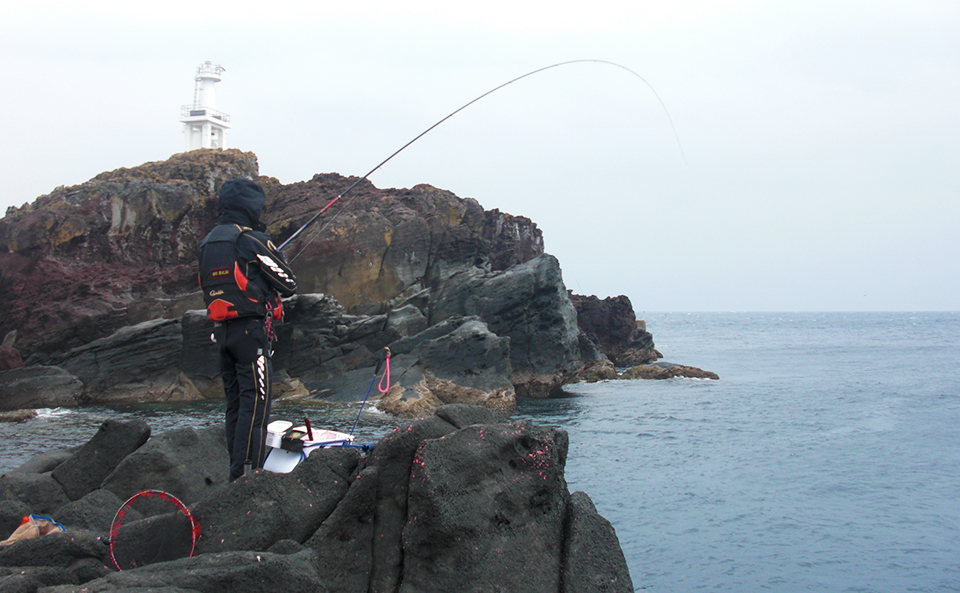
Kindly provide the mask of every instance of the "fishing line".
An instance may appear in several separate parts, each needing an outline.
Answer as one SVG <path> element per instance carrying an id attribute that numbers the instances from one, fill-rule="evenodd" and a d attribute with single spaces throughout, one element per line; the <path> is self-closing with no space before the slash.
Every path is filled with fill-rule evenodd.
<path id="1" fill-rule="evenodd" d="M 279 246 L 278 250 L 282 250 L 325 212 L 362 182 L 397 155 L 425 135 L 461 111 L 487 96 L 515 82 L 546 70 L 577 63 L 597 63 L 610 65 L 625 70 L 640 79 L 654 94 L 661 106 L 668 120 L 685 163 L 685 155 L 678 134 L 664 102 L 651 84 L 639 74 L 633 70 L 616 62 L 598 59 L 581 59 L 562 62 L 539 68 L 512 79 L 484 93 L 463 105 L 435 123 L 398 149 L 339 194 L 305 223 Z M 297 253 L 288 261 L 292 263 L 319 235 L 335 218 L 334 216 L 316 231 Z M 354 196 L 345 202 L 344 207 L 350 204 L 356 196 Z"/>

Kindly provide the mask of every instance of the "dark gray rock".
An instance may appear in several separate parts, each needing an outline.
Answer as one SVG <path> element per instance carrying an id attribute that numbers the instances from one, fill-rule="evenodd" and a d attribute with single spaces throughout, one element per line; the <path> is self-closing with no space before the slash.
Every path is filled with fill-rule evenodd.
<path id="1" fill-rule="evenodd" d="M 26 408 L 67 407 L 78 405 L 84 385 L 80 379 L 62 368 L 54 366 L 30 366 L 0 372 L 0 410 L 14 410 Z"/>
<path id="2" fill-rule="evenodd" d="M 626 380 L 644 379 L 653 380 L 661 380 L 681 377 L 686 378 L 719 380 L 719 376 L 715 372 L 708 371 L 695 367 L 667 362 L 657 362 L 652 364 L 643 364 L 632 367 L 623 373 L 620 378 Z"/>
<path id="3" fill-rule="evenodd" d="M 225 445 L 225 430 L 222 424 L 197 430 L 188 427 L 170 430 L 152 438 L 142 446 L 124 458 L 103 482 L 102 486 L 124 500 L 142 490 L 157 489 L 171 493 L 187 505 L 193 504 L 226 482 L 228 477 L 229 456 Z"/>
<path id="4" fill-rule="evenodd" d="M 22 502 L 29 507 L 31 513 L 51 515 L 60 507 L 71 501 L 58 481 L 53 478 L 50 473 L 37 474 L 22 472 L 10 472 L 0 477 L 0 498 L 7 500 Z"/>
<path id="5" fill-rule="evenodd" d="M 616 365 L 622 367 L 638 365 L 656 360 L 660 355 L 655 348 L 652 335 L 646 331 L 645 323 L 637 319 L 630 299 L 626 296 L 608 297 L 602 300 L 595 296 L 571 295 L 571 300 L 576 309 L 578 324 L 586 337 L 607 357 Z"/>
<path id="6" fill-rule="evenodd" d="M 166 514 L 159 510 L 162 499 L 151 497 L 143 497 L 135 499 L 129 508 L 136 509 L 143 503 L 155 503 L 146 509 L 147 517 L 136 520 L 126 514 L 115 534 L 111 533 L 113 553 L 110 564 L 124 570 L 129 570 L 159 563 L 172 561 L 189 556 L 193 541 L 193 524 L 185 514 L 174 509 L 173 505 L 166 503 Z"/>
<path id="7" fill-rule="evenodd" d="M 487 392 L 513 387 L 508 378 L 512 375 L 510 356 L 510 338 L 499 337 L 490 331 L 485 323 L 479 320 L 467 320 L 451 332 L 423 344 L 416 352 L 423 368 L 439 379 L 450 381 L 458 385 Z"/>
<path id="8" fill-rule="evenodd" d="M 275 327 L 278 337 L 273 358 L 275 370 L 285 369 L 293 376 L 301 378 L 307 384 L 320 378 L 328 376 L 326 371 L 335 372 L 333 368 L 317 369 L 319 365 L 343 354 L 336 348 L 342 340 L 335 332 L 343 314 L 343 309 L 337 301 L 328 295 L 320 294 L 299 294 L 284 302 L 285 322 Z"/>
<path id="9" fill-rule="evenodd" d="M 333 510 L 346 493 L 353 478 L 359 455 L 356 449 L 334 448 L 315 451 L 290 474 L 276 474 L 261 470 L 220 487 L 191 509 L 203 528 L 203 536 L 197 546 L 197 553 L 208 554 L 238 550 L 264 551 L 277 542 L 286 539 L 303 542 L 312 534 Z"/>
<path id="10" fill-rule="evenodd" d="M 305 550 L 297 554 L 287 555 L 264 552 L 230 552 L 215 554 L 208 554 L 145 566 L 137 569 L 110 573 L 103 577 L 74 588 L 57 588 L 55 593 L 181 593 L 185 591 L 200 593 L 288 593 L 292 591 L 331 592 L 322 586 L 317 576 L 314 550 Z"/>
<path id="11" fill-rule="evenodd" d="M 102 585 L 98 583 L 99 586 L 107 586 L 109 593 L 199 593 L 199 591 L 192 589 L 186 589 L 175 586 L 158 586 L 146 585 L 142 587 L 135 586 L 131 587 L 122 586 L 118 588 L 114 587 L 110 584 Z M 84 586 L 80 587 L 73 585 L 62 585 L 43 588 L 36 593 L 88 593 L 89 589 Z"/>
<path id="12" fill-rule="evenodd" d="M 123 506 L 124 500 L 108 490 L 102 488 L 93 491 L 78 500 L 64 505 L 58 509 L 54 518 L 68 530 L 81 529 L 98 532 L 108 532 L 116 513 Z M 128 518 L 134 519 L 133 515 Z"/>
<path id="13" fill-rule="evenodd" d="M 344 593 L 366 593 L 369 585 L 373 558 L 374 524 L 377 490 L 377 468 L 373 466 L 365 469 L 356 477 L 343 501 L 304 545 L 317 551 L 317 570 L 321 581 L 328 590 Z"/>
<path id="14" fill-rule="evenodd" d="M 502 420 L 504 418 L 485 408 L 477 406 L 460 404 L 450 404 L 439 408 L 436 412 L 436 416 L 453 425 L 457 430 L 469 426 L 483 424 L 492 424 Z"/>
<path id="15" fill-rule="evenodd" d="M 220 380 L 219 358 L 217 345 L 211 340 L 213 323 L 207 316 L 206 310 L 194 310 L 185 312 L 180 321 L 182 346 L 180 351 L 179 368 L 190 378 L 204 397 L 222 397 L 222 384 Z"/>
<path id="16" fill-rule="evenodd" d="M 432 297 L 430 322 L 435 323 L 454 316 L 479 316 L 496 336 L 509 337 L 512 369 L 511 380 L 519 397 L 546 397 L 558 391 L 564 382 L 572 378 L 580 368 L 577 316 L 563 283 L 559 263 L 555 257 L 546 254 L 502 272 L 486 272 L 478 268 L 460 272 L 450 277 Z"/>
<path id="17" fill-rule="evenodd" d="M 11 471 L 22 473 L 43 473 L 50 472 L 73 455 L 79 447 L 74 448 L 53 450 L 37 454 L 29 459 L 19 467 Z"/>
<path id="18" fill-rule="evenodd" d="M 397 386 L 379 400 L 378 409 L 400 417 L 415 417 L 429 414 L 440 405 L 448 403 L 460 403 L 478 405 L 503 413 L 511 413 L 515 408 L 515 391 L 511 381 L 510 340 L 496 335 L 489 331 L 485 323 L 476 317 L 464 318 L 454 317 L 422 333 L 437 337 L 416 336 L 400 345 L 402 352 L 409 346 L 414 347 L 410 357 L 415 359 L 413 373 L 402 367 L 405 361 L 399 357 L 394 365 Z M 449 330 L 441 334 L 438 330 Z"/>
<path id="19" fill-rule="evenodd" d="M 402 592 L 443 592 L 461 589 L 464 583 L 470 583 L 470 589 L 480 591 L 557 591 L 560 585 L 563 524 L 567 493 L 563 472 L 567 448 L 566 432 L 521 423 L 514 425 L 473 425 L 441 438 L 423 441 L 413 462 L 410 479 L 408 517 L 403 533 L 404 550 Z"/>
<path id="20" fill-rule="evenodd" d="M 97 533 L 78 530 L 73 530 L 54 533 L 33 539 L 22 540 L 12 545 L 0 549 L 0 566 L 14 567 L 33 566 L 44 566 L 65 568 L 69 567 L 79 560 L 92 559 L 103 565 L 107 560 L 108 548 Z"/>
<path id="21" fill-rule="evenodd" d="M 52 477 L 59 483 L 70 500 L 78 500 L 101 485 L 103 481 L 125 457 L 143 445 L 150 438 L 150 427 L 142 420 L 137 419 L 128 421 L 109 419 L 103 423 L 96 434 L 69 459 L 65 461 L 52 471 Z"/>
<path id="22" fill-rule="evenodd" d="M 183 338 L 179 319 L 155 319 L 119 329 L 109 336 L 94 341 L 70 351 L 60 364 L 68 371 L 77 376 L 84 383 L 84 397 L 89 401 L 105 401 L 129 399 L 129 392 L 139 390 L 148 383 L 178 366 Z"/>
<path id="23" fill-rule="evenodd" d="M 270 546 L 267 551 L 270 553 L 287 555 L 294 554 L 301 552 L 305 549 L 305 546 L 299 542 L 289 539 L 285 539 L 277 542 Z"/>
<path id="24" fill-rule="evenodd" d="M 367 459 L 366 467 L 377 467 L 377 494 L 373 544 L 373 562 L 370 581 L 370 591 L 395 591 L 402 579 L 404 551 L 402 547 L 402 533 L 407 520 L 408 489 L 412 463 L 421 444 L 427 439 L 439 438 L 455 430 L 454 426 L 437 416 L 432 416 L 398 428 L 379 442 Z"/>
<path id="25" fill-rule="evenodd" d="M 420 309 L 412 304 L 408 304 L 391 310 L 387 316 L 386 327 L 386 338 L 389 343 L 401 338 L 418 334 L 427 328 L 427 319 Z"/>
<path id="26" fill-rule="evenodd" d="M 190 507 L 202 530 L 195 558 L 188 558 L 192 525 L 181 512 L 139 514 L 135 504 L 115 539 L 115 556 L 123 571 L 117 574 L 106 570 L 108 547 L 99 538 L 123 501 L 104 486 L 50 514 L 65 524 L 68 531 L 21 542 L 0 551 L 0 590 L 58 593 L 134 592 L 281 591 L 428 593 L 432 591 L 526 591 L 567 593 L 630 591 L 630 577 L 614 531 L 583 492 L 569 496 L 563 474 L 568 444 L 565 432 L 524 423 L 504 424 L 488 409 L 462 404 L 439 407 L 435 415 L 395 429 L 362 461 L 356 448 L 317 450 L 288 475 L 260 471 L 215 489 Z M 150 470 L 162 481 L 162 467 L 175 474 L 182 468 L 168 460 L 202 453 L 203 432 L 216 433 L 212 428 L 197 432 L 179 430 L 150 442 L 166 461 Z M 15 529 L 20 515 L 36 509 L 36 501 L 28 497 L 0 502 L 0 519 Z M 38 485 L 44 478 L 57 487 L 50 475 L 18 470 L 0 478 L 0 484 Z M 130 454 L 129 473 L 144 467 L 143 447 Z M 67 463 L 95 449 L 86 444 Z M 99 432 L 92 440 L 105 447 L 109 439 Z M 121 431 L 102 431 L 122 439 Z"/>
<path id="27" fill-rule="evenodd" d="M 606 519 L 599 515 L 590 497 L 585 492 L 575 492 L 569 498 L 564 529 L 563 566 L 561 593 L 632 593 L 634 590 L 628 567 L 613 526 Z"/>
<path id="28" fill-rule="evenodd" d="M 16 530 L 20 525 L 24 517 L 32 513 L 32 509 L 20 500 L 0 500 L 0 540 L 4 540 Z"/>
<path id="29" fill-rule="evenodd" d="M 95 561 L 78 562 L 76 566 L 68 568 L 37 566 L 33 566 L 6 568 L 0 568 L 0 593 L 36 593 L 39 589 L 60 586 L 73 586 L 87 580 L 86 575 L 95 572 Z M 93 578 L 103 576 L 107 571 L 101 566 L 99 572 Z"/>

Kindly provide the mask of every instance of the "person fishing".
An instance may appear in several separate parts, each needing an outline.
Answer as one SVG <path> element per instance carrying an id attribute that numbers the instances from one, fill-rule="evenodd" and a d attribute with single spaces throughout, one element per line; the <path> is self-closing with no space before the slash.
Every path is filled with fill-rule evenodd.
<path id="1" fill-rule="evenodd" d="M 264 232 L 265 226 L 259 219 L 266 196 L 258 183 L 244 179 L 232 179 L 223 184 L 218 193 L 219 223 L 202 241 L 198 252 L 199 278 L 209 319 L 214 321 L 213 337 L 219 348 L 220 367 L 226 398 L 226 435 L 230 461 L 229 481 L 234 481 L 248 471 L 262 467 L 265 456 L 266 427 L 269 422 L 271 395 L 273 323 L 282 319 L 281 297 L 293 296 L 297 288 L 296 278 L 286 261 Z"/>

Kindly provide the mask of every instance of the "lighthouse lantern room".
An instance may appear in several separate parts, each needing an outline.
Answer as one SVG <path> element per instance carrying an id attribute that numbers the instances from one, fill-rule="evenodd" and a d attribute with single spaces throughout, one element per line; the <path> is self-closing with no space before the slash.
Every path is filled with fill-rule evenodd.
<path id="1" fill-rule="evenodd" d="M 189 151 L 204 148 L 226 149 L 225 139 L 226 131 L 231 127 L 229 115 L 216 110 L 216 97 L 214 85 L 220 81 L 224 68 L 207 60 L 198 67 L 195 82 L 194 100 L 192 105 L 181 106 L 181 121 L 184 125 L 185 150 Z"/>

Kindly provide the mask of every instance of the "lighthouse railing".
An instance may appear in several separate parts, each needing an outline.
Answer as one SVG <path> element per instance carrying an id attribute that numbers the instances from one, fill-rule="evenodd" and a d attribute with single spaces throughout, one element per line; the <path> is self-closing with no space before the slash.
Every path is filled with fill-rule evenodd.
<path id="1" fill-rule="evenodd" d="M 181 108 L 181 118 L 191 118 L 198 117 L 202 118 L 207 117 L 217 119 L 226 123 L 230 123 L 230 116 L 217 110 L 201 107 L 197 107 L 194 105 L 183 105 Z"/>

